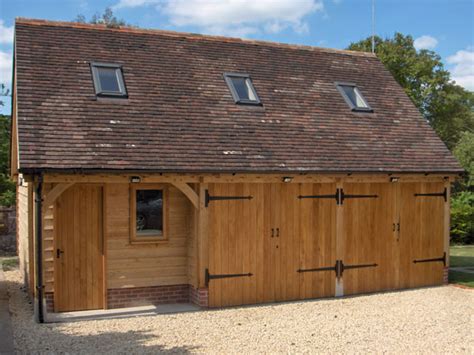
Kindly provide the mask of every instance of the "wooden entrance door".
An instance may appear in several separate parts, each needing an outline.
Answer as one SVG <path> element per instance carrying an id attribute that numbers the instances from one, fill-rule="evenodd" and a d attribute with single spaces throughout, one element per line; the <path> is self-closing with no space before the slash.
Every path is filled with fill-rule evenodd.
<path id="1" fill-rule="evenodd" d="M 264 184 L 211 184 L 208 191 L 210 196 L 224 198 L 220 200 L 209 201 L 209 275 L 222 275 L 251 274 L 251 276 L 245 276 L 214 278 L 209 281 L 209 307 L 216 307 L 259 303 L 264 301 L 265 281 L 266 256 L 264 252 Z M 236 197 L 252 197 L 248 199 L 232 199 Z"/>
<path id="2" fill-rule="evenodd" d="M 398 288 L 399 266 L 399 250 L 396 230 L 397 226 L 395 222 L 396 211 L 394 202 L 396 194 L 395 184 L 385 183 L 349 183 L 344 185 L 344 194 L 349 196 L 343 200 L 342 206 L 343 210 L 343 255 L 341 259 L 345 265 L 365 265 L 376 264 L 377 266 L 350 269 L 346 269 L 343 273 L 344 294 L 346 295 L 371 292 Z M 350 198 L 349 195 L 360 196 L 355 198 Z"/>
<path id="3" fill-rule="evenodd" d="M 442 260 L 426 261 L 428 259 L 442 259 L 444 252 L 444 206 L 445 202 L 443 194 L 444 188 L 444 183 L 401 183 L 400 205 L 400 288 L 419 287 L 433 285 L 439 285 L 443 283 L 443 264 Z"/>
<path id="4" fill-rule="evenodd" d="M 69 311 L 99 309 L 104 307 L 102 217 L 102 187 L 97 185 L 74 185 L 64 192 L 57 200 L 55 208 L 56 223 L 55 244 L 56 248 L 55 257 L 55 311 Z"/>

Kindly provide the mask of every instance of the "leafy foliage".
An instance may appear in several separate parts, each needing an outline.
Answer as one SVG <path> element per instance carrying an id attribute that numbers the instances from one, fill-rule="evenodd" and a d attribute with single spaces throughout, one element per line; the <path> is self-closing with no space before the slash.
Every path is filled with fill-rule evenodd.
<path id="1" fill-rule="evenodd" d="M 3 97 L 10 96 L 10 91 L 7 87 L 6 89 L 6 85 L 2 83 L 1 85 L 0 83 L 0 97 Z M 0 100 L 0 106 L 4 106 L 4 104 L 3 100 Z"/>
<path id="2" fill-rule="evenodd" d="M 80 14 L 73 20 L 76 22 L 82 23 L 99 24 L 103 24 L 110 28 L 118 28 L 123 26 L 130 27 L 136 27 L 127 23 L 125 20 L 117 18 L 113 13 L 113 10 L 109 7 L 107 7 L 102 14 L 97 13 L 93 15 L 89 22 L 84 15 Z"/>
<path id="3" fill-rule="evenodd" d="M 375 37 L 375 52 L 378 57 L 404 89 L 407 94 L 436 131 L 440 137 L 451 150 L 455 147 L 463 131 L 474 131 L 474 94 L 451 82 L 449 72 L 445 70 L 439 55 L 429 50 L 423 50 L 417 51 L 414 46 L 414 42 L 412 36 L 395 33 L 393 38 L 383 39 L 379 37 Z M 371 37 L 351 44 L 347 49 L 371 52 Z"/>
<path id="4" fill-rule="evenodd" d="M 5 206 L 12 206 L 15 202 L 15 183 L 10 180 L 9 173 L 9 157 L 10 135 L 10 116 L 0 115 L 0 205 Z"/>
<path id="5" fill-rule="evenodd" d="M 451 242 L 458 244 L 474 244 L 474 193 L 470 191 L 462 191 L 451 198 Z"/>
<path id="6" fill-rule="evenodd" d="M 467 173 L 467 177 L 463 187 L 468 188 L 472 190 L 474 187 L 474 133 L 467 131 L 462 133 L 458 143 L 453 152 L 456 157 L 459 161 Z"/>

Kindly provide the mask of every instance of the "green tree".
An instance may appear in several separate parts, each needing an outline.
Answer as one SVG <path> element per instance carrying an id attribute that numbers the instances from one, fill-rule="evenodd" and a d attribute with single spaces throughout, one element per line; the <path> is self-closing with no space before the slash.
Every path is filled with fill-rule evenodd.
<path id="1" fill-rule="evenodd" d="M 136 27 L 129 24 L 123 19 L 119 19 L 113 14 L 113 10 L 109 7 L 107 7 L 102 14 L 98 13 L 94 14 L 88 22 L 84 15 L 80 14 L 73 20 L 76 22 L 82 23 L 99 24 L 103 24 L 110 28 L 118 28 L 122 26 L 131 27 Z"/>
<path id="2" fill-rule="evenodd" d="M 0 83 L 0 97 L 5 97 L 10 96 L 10 90 L 6 88 L 6 85 L 2 83 L 1 85 Z M 0 106 L 4 106 L 4 99 L 0 100 Z"/>
<path id="3" fill-rule="evenodd" d="M 453 152 L 456 157 L 466 171 L 467 173 L 466 179 L 464 187 L 470 189 L 474 189 L 474 133 L 467 131 L 462 133 L 458 143 L 454 149 Z"/>
<path id="4" fill-rule="evenodd" d="M 439 55 L 432 51 L 426 50 L 416 50 L 412 36 L 395 33 L 394 37 L 383 39 L 375 36 L 375 51 L 377 56 L 392 74 L 424 116 L 431 124 L 441 138 L 451 150 L 455 147 L 463 131 L 474 131 L 474 94 L 451 82 L 449 72 L 445 70 Z M 352 44 L 347 49 L 371 52 L 371 37 Z"/>
<path id="5" fill-rule="evenodd" d="M 9 159 L 10 137 L 10 116 L 0 115 L 0 205 L 5 206 L 12 206 L 15 202 L 15 183 L 10 179 L 9 174 Z"/>

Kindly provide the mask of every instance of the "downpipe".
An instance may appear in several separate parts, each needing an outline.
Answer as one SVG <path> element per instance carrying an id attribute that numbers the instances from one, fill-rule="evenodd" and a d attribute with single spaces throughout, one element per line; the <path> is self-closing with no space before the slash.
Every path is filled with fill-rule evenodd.
<path id="1" fill-rule="evenodd" d="M 42 231 L 42 199 L 43 177 L 42 175 L 38 175 L 35 192 L 35 259 L 36 263 L 35 267 L 36 271 L 35 280 L 35 300 L 34 307 L 35 321 L 38 323 L 44 323 L 44 306 L 43 302 L 44 298 L 43 271 L 43 254 Z"/>

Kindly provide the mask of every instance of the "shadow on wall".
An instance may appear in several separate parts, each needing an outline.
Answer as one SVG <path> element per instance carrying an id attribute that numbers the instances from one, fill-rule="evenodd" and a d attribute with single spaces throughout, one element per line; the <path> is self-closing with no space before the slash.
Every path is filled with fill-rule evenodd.
<path id="1" fill-rule="evenodd" d="M 117 330 L 113 332 L 101 331 L 101 320 L 94 321 L 65 323 L 37 324 L 33 318 L 33 307 L 26 290 L 19 281 L 7 280 L 10 299 L 10 312 L 12 316 L 12 323 L 14 336 L 15 350 L 20 353 L 39 352 L 96 353 L 149 353 L 172 354 L 186 354 L 198 350 L 196 347 L 186 346 L 179 346 L 169 347 L 159 344 L 145 344 L 149 341 L 159 342 L 159 336 L 147 331 L 120 331 L 120 325 L 127 327 L 125 319 L 117 320 L 115 326 Z M 19 273 L 17 271 L 11 271 L 11 273 Z M 86 328 L 90 327 L 90 331 Z"/>

